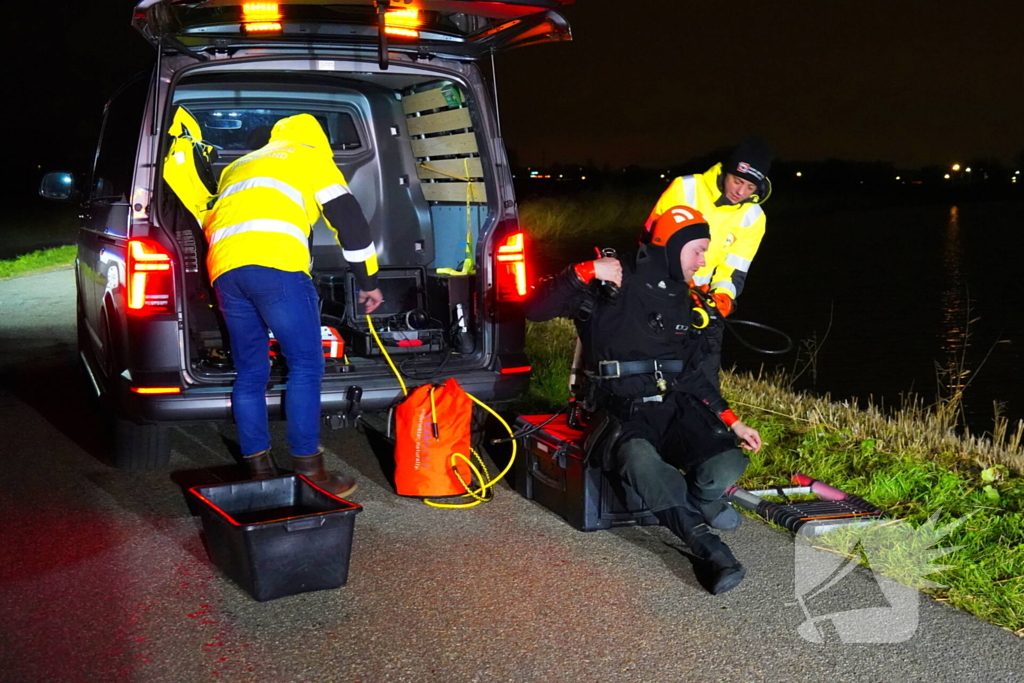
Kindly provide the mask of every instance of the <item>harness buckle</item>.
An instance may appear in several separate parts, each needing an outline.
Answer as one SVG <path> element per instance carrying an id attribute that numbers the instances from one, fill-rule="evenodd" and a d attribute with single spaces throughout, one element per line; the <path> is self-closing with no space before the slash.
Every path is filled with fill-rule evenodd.
<path id="1" fill-rule="evenodd" d="M 615 360 L 603 360 L 599 362 L 599 376 L 602 378 L 620 378 L 620 372 L 619 361 Z M 610 368 L 614 366 L 614 374 L 606 374 L 605 368 Z"/>

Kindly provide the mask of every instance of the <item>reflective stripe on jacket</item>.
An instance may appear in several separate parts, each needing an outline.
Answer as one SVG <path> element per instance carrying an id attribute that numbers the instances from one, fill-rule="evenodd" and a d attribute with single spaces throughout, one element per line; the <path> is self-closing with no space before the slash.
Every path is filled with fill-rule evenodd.
<path id="1" fill-rule="evenodd" d="M 235 161 L 221 175 L 218 198 L 205 223 L 204 230 L 210 249 L 207 260 L 211 281 L 226 271 L 246 265 L 257 265 L 293 272 L 309 272 L 311 258 L 309 248 L 312 227 L 322 216 L 337 238 L 340 229 L 345 258 L 365 280 L 377 272 L 376 254 L 366 222 L 349 190 L 346 180 L 334 161 L 330 144 L 318 121 L 309 114 L 301 114 L 277 121 L 267 145 Z M 356 209 L 345 212 L 325 211 L 324 206 L 337 199 L 331 206 L 353 204 Z M 333 225 L 327 215 L 350 217 L 338 226 Z"/>
<path id="2" fill-rule="evenodd" d="M 706 265 L 695 273 L 694 282 L 697 286 L 710 285 L 711 291 L 724 291 L 735 299 L 742 290 L 743 283 L 765 232 L 766 218 L 760 205 L 748 201 L 737 205 L 715 206 L 722 194 L 719 184 L 722 168 L 721 164 L 717 164 L 705 173 L 678 177 L 669 186 L 661 196 L 649 217 L 646 226 L 649 231 L 659 216 L 674 206 L 682 205 L 695 207 L 703 213 L 709 224 L 711 237 L 709 249 L 705 254 Z"/>

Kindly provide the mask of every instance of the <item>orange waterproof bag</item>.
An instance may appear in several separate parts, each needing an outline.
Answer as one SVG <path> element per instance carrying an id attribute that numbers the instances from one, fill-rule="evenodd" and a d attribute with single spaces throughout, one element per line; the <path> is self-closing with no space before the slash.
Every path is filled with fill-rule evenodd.
<path id="1" fill-rule="evenodd" d="M 464 495 L 471 480 L 471 469 L 468 462 L 470 456 L 471 436 L 472 400 L 453 377 L 440 386 L 424 385 L 414 390 L 396 409 L 395 485 L 398 495 L 429 497 Z M 454 453 L 462 454 L 462 458 L 451 458 Z M 465 486 L 455 474 L 453 467 L 457 470 Z"/>

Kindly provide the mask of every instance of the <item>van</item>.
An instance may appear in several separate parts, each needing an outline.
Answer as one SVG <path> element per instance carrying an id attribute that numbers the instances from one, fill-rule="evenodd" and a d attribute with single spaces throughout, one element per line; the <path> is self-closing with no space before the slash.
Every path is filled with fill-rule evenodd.
<path id="1" fill-rule="evenodd" d="M 92 175 L 79 192 L 70 173 L 44 175 L 40 193 L 49 198 L 82 200 L 76 271 L 79 352 L 88 379 L 114 423 L 113 463 L 126 471 L 166 467 L 170 457 L 170 430 L 175 424 L 232 420 L 231 393 L 234 371 L 224 328 L 205 269 L 205 241 L 198 220 L 185 210 L 164 179 L 164 162 L 175 139 L 170 126 L 182 109 L 201 127 L 203 148 L 214 151 L 200 168 L 212 182 L 228 164 L 266 143 L 266 131 L 279 119 L 303 112 L 315 116 L 328 134 L 336 161 L 369 222 L 377 251 L 385 303 L 368 321 L 357 309 L 352 277 L 331 232 L 321 221 L 311 235 L 312 276 L 320 294 L 327 369 L 322 386 L 322 412 L 330 426 L 348 426 L 359 413 L 384 411 L 401 399 L 400 383 L 380 349 L 386 348 L 397 369 L 412 385 L 454 377 L 468 392 L 491 404 L 514 400 L 527 390 L 531 370 L 524 352 L 525 325 L 520 303 L 527 292 L 527 241 L 518 223 L 510 171 L 495 110 L 496 94 L 487 84 L 479 63 L 504 49 L 571 38 L 566 20 L 555 11 L 572 0 L 405 0 L 363 0 L 274 2 L 143 0 L 135 8 L 133 24 L 157 50 L 154 68 L 123 86 L 106 105 Z M 271 417 L 280 417 L 286 368 L 269 344 L 274 371 L 266 396 Z"/>

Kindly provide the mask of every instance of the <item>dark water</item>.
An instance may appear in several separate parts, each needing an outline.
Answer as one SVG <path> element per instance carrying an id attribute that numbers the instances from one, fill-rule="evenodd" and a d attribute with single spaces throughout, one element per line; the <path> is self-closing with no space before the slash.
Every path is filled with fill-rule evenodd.
<path id="1" fill-rule="evenodd" d="M 1024 386 L 1022 382 L 1022 350 L 1024 346 L 1024 290 L 1019 273 L 1024 251 L 1024 202 L 980 203 L 841 212 L 830 214 L 773 218 L 768 206 L 768 232 L 752 268 L 735 317 L 769 324 L 785 331 L 797 342 L 816 338 L 820 344 L 815 373 L 808 370 L 797 383 L 798 388 L 831 393 L 834 399 L 871 398 L 888 406 L 899 405 L 902 393 L 915 392 L 929 402 L 967 381 L 964 400 L 968 424 L 976 432 L 992 427 L 993 401 L 1005 403 L 1004 414 L 1015 420 L 1024 418 Z M 790 371 L 799 366 L 795 351 L 778 358 L 750 353 L 727 333 L 723 363 L 749 370 L 780 365 Z M 778 339 L 739 329 L 751 341 L 767 347 L 778 344 Z M 971 372 L 958 378 L 960 366 Z"/>

